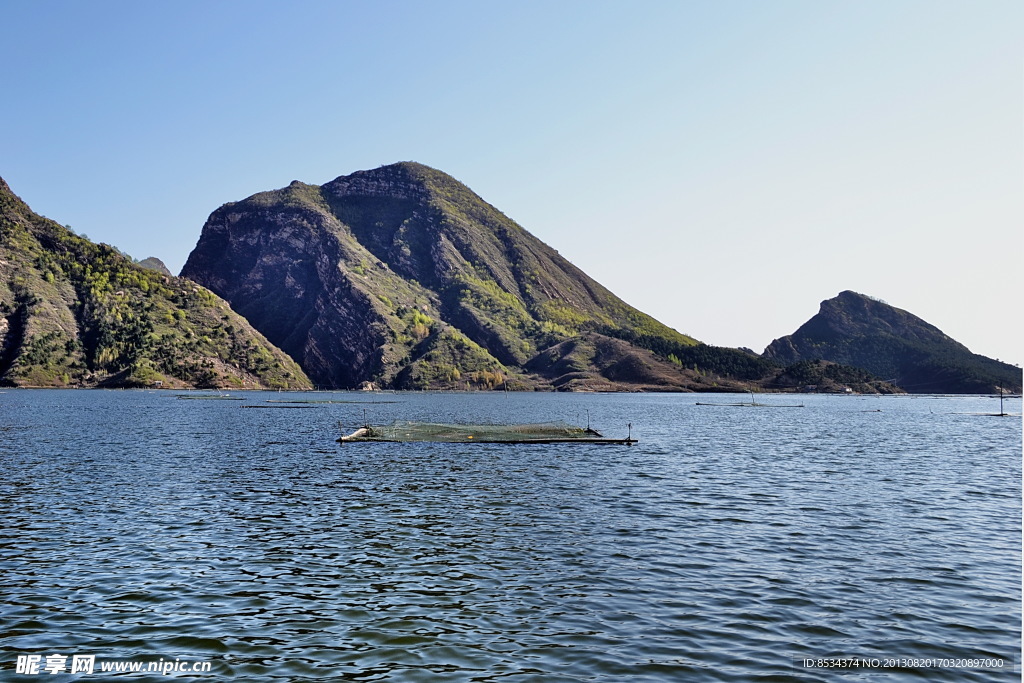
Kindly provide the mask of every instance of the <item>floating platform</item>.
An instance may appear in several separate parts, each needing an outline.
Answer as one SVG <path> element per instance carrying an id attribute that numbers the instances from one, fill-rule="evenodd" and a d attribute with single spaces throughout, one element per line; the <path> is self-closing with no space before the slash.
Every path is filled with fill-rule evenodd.
<path id="1" fill-rule="evenodd" d="M 240 401 L 247 400 L 243 397 L 236 397 L 228 395 L 194 395 L 180 394 L 175 397 L 184 400 L 225 400 Z"/>
<path id="2" fill-rule="evenodd" d="M 620 445 L 632 445 L 638 442 L 631 435 L 631 424 L 627 438 L 609 438 L 594 429 L 577 427 L 563 423 L 550 423 L 507 425 L 469 424 L 446 424 L 402 421 L 385 426 L 374 426 L 366 425 L 336 440 L 340 443 L 365 442 L 393 442 L 397 443 L 416 442 L 513 444 L 550 444 L 573 443 Z"/>
<path id="3" fill-rule="evenodd" d="M 802 404 L 769 404 L 754 402 L 726 403 L 714 403 L 696 402 L 695 405 L 700 406 L 738 407 L 782 408 L 801 408 L 806 407 Z"/>

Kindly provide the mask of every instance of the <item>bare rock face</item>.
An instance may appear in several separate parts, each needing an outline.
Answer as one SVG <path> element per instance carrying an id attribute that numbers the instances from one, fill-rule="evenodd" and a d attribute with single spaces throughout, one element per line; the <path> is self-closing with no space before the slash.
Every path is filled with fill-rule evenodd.
<path id="1" fill-rule="evenodd" d="M 372 307 L 338 267 L 341 260 L 340 244 L 329 236 L 343 229 L 329 213 L 300 205 L 258 208 L 253 212 L 230 205 L 215 212 L 204 227 L 201 246 L 192 253 L 181 274 L 224 294 L 235 309 L 287 353 L 312 369 L 315 383 L 346 387 L 374 369 L 380 337 Z"/>
<path id="2" fill-rule="evenodd" d="M 226 205 L 212 213 L 181 274 L 222 296 L 270 340 L 294 357 L 318 385 L 349 388 L 371 381 L 377 386 L 408 388 L 489 388 L 513 378 L 529 386 L 548 382 L 521 369 L 542 350 L 576 336 L 595 331 L 662 338 L 674 344 L 691 345 L 696 342 L 632 308 L 450 176 L 416 163 L 402 163 L 337 178 L 321 187 L 297 182 Z"/>

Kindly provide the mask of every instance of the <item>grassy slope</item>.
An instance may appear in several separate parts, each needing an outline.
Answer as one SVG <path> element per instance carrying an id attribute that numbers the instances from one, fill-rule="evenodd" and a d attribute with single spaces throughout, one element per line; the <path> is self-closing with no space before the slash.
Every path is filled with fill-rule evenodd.
<path id="1" fill-rule="evenodd" d="M 215 295 L 194 283 L 141 268 L 110 246 L 94 244 L 52 221 L 34 213 L 0 179 L 0 333 L 0 382 L 21 386 L 138 386 L 160 381 L 166 386 L 192 386 L 305 388 L 311 385 L 299 367 L 262 337 Z"/>

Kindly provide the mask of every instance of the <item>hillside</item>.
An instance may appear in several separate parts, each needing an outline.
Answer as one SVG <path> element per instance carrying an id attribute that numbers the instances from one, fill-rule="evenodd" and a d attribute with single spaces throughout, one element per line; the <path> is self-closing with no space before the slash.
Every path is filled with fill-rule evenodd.
<path id="1" fill-rule="evenodd" d="M 145 269 L 151 270 L 167 276 L 171 276 L 173 275 L 164 263 L 159 258 L 153 257 L 149 257 L 137 262 L 137 265 Z"/>
<path id="2" fill-rule="evenodd" d="M 678 364 L 650 353 L 651 341 L 677 348 L 695 347 L 697 342 L 631 307 L 456 180 L 439 171 L 414 163 L 401 163 L 340 177 L 322 186 L 294 182 L 284 189 L 265 192 L 222 206 L 212 214 L 181 273 L 224 298 L 270 340 L 292 356 L 318 385 L 347 388 L 370 380 L 379 386 L 401 388 L 489 388 L 511 383 L 524 388 L 553 386 L 559 353 L 572 356 L 572 341 L 593 345 L 596 334 L 617 347 L 616 355 L 633 359 L 613 372 L 592 356 L 585 362 L 573 356 L 584 375 L 570 388 L 690 388 L 695 378 Z"/>
<path id="3" fill-rule="evenodd" d="M 194 283 L 139 266 L 112 247 L 92 242 L 35 213 L 0 178 L 0 384 L 8 386 L 64 387 L 97 386 L 244 387 L 307 388 L 309 381 L 297 364 L 269 343 L 221 299 Z"/>
<path id="4" fill-rule="evenodd" d="M 862 368 L 912 393 L 988 393 L 998 391 L 1000 386 L 1010 391 L 1021 392 L 1022 372 L 1020 368 L 973 353 L 929 323 L 907 312 L 870 297 L 845 290 L 834 298 L 822 302 L 819 312 L 793 334 L 773 341 L 765 350 L 764 357 L 786 364 L 820 359 Z"/>

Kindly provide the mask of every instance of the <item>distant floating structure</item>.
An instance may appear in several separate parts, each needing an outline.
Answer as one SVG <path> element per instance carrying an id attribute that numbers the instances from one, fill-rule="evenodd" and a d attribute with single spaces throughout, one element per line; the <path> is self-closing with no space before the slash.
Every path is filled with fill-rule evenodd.
<path id="1" fill-rule="evenodd" d="M 367 442 L 419 442 L 525 444 L 586 443 L 593 444 L 632 445 L 638 442 L 631 435 L 631 423 L 628 427 L 629 435 L 625 438 L 609 438 L 589 427 L 578 427 L 562 422 L 505 425 L 436 423 L 397 421 L 388 426 L 372 426 L 367 424 L 351 433 L 338 438 L 338 443 Z"/>
<path id="2" fill-rule="evenodd" d="M 999 413 L 986 413 L 982 412 L 962 413 L 952 413 L 954 414 L 1001 417 L 1020 417 L 1021 413 L 1006 413 L 1004 407 L 1004 400 L 1005 396 L 1002 385 L 1000 388 L 1000 392 L 999 396 L 1000 400 L 1000 409 Z M 1010 398 L 1015 398 L 1016 396 L 1010 394 Z"/>
<path id="3" fill-rule="evenodd" d="M 175 397 L 184 400 L 229 400 L 240 401 L 247 400 L 243 397 L 236 397 L 228 395 L 220 395 L 198 394 L 192 395 L 182 394 Z"/>
<path id="4" fill-rule="evenodd" d="M 738 407 L 754 407 L 777 408 L 803 408 L 805 404 L 790 404 L 760 403 L 754 399 L 754 395 L 751 391 L 751 402 L 723 403 L 697 402 L 694 405 L 703 406 Z"/>

